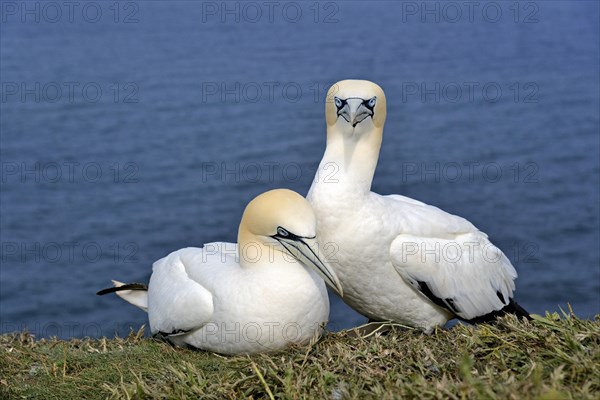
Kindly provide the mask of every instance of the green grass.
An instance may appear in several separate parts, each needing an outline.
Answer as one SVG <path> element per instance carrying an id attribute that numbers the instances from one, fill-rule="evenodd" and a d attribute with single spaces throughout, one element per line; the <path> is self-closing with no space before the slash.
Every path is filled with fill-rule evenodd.
<path id="1" fill-rule="evenodd" d="M 373 334 L 366 337 L 356 337 L 346 332 L 332 333 L 307 347 L 292 348 L 284 352 L 268 355 L 225 357 L 206 352 L 176 348 L 165 342 L 143 337 L 143 332 L 132 333 L 129 337 L 110 339 L 36 340 L 27 333 L 0 336 L 0 397 L 49 399 L 110 398 L 146 399 L 301 398 L 361 399 L 365 398 L 514 399 L 600 399 L 600 315 L 593 321 L 579 319 L 572 315 L 547 314 L 530 322 L 518 320 L 511 316 L 504 317 L 497 324 L 474 327 L 460 325 L 428 335 L 411 330 L 393 331 L 385 335 Z"/>

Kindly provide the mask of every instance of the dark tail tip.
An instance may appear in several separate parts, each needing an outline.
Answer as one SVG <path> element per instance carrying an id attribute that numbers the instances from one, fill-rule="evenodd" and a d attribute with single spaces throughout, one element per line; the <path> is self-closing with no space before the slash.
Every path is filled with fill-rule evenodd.
<path id="1" fill-rule="evenodd" d="M 494 311 L 490 313 L 474 318 L 470 320 L 466 320 L 467 323 L 475 324 L 495 321 L 497 318 L 507 314 L 513 314 L 520 318 L 525 318 L 528 320 L 532 320 L 532 318 L 528 312 L 511 298 L 508 304 L 500 310 Z"/>
<path id="2" fill-rule="evenodd" d="M 147 291 L 149 287 L 145 284 L 137 283 L 130 283 L 132 284 L 127 284 L 116 287 L 113 287 L 101 290 L 96 293 L 98 295 L 103 295 L 120 291 L 127 290 L 142 290 Z"/>
<path id="3" fill-rule="evenodd" d="M 528 312 L 521 306 L 512 299 L 510 299 L 509 304 L 505 307 L 502 309 L 507 313 L 511 313 L 515 315 L 520 318 L 525 318 L 528 320 L 533 320 L 529 312 Z"/>

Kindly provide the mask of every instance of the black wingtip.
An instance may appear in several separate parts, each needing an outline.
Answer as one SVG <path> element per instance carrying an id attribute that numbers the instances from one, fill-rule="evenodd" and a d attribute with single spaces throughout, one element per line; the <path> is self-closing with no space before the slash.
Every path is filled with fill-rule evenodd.
<path id="1" fill-rule="evenodd" d="M 528 312 L 511 298 L 506 306 L 500 310 L 495 311 L 469 320 L 464 321 L 473 324 L 492 322 L 496 321 L 497 318 L 503 316 L 507 314 L 513 314 L 520 318 L 525 318 L 528 320 L 532 320 L 532 318 Z"/>
<path id="2" fill-rule="evenodd" d="M 148 288 L 146 284 L 136 283 L 132 283 L 130 284 L 126 284 L 121 286 L 108 288 L 98 291 L 96 294 L 101 296 L 107 294 L 125 290 L 143 290 L 147 292 Z"/>
<path id="3" fill-rule="evenodd" d="M 506 312 L 514 314 L 518 317 L 521 318 L 525 318 L 530 321 L 533 320 L 529 312 L 528 312 L 521 306 L 512 299 L 510 299 L 509 305 L 508 305 L 504 308 L 511 307 Z"/>

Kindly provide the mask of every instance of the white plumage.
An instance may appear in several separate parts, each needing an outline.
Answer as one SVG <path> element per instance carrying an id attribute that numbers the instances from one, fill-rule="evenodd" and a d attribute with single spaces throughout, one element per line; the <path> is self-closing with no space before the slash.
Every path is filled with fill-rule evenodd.
<path id="1" fill-rule="evenodd" d="M 316 177 L 307 196 L 318 218 L 318 235 L 322 244 L 334 244 L 337 250 L 330 261 L 344 288 L 344 300 L 356 310 L 374 320 L 391 320 L 431 331 L 436 325 L 442 325 L 454 317 L 475 321 L 484 320 L 503 309 L 521 314 L 526 312 L 512 301 L 516 271 L 501 251 L 490 243 L 486 234 L 480 231 L 467 220 L 423 203 L 400 195 L 383 196 L 369 191 L 378 159 L 386 113 L 386 98 L 380 87 L 371 82 L 347 80 L 336 83 L 329 91 L 326 108 L 327 130 L 327 146 Z"/>
<path id="2" fill-rule="evenodd" d="M 147 311 L 152 334 L 161 334 L 177 345 L 188 345 L 225 354 L 254 353 L 279 350 L 293 343 L 302 344 L 320 334 L 329 314 L 329 305 L 327 291 L 322 277 L 337 290 L 341 291 L 339 281 L 328 265 L 321 261 L 317 254 L 315 217 L 307 201 L 296 193 L 288 190 L 274 190 L 257 197 L 248 206 L 240 223 L 239 244 L 218 242 L 205 244 L 203 248 L 185 248 L 174 252 L 154 263 L 151 279 L 146 292 L 141 284 L 127 285 L 114 281 L 116 287 L 99 292 L 99 294 L 114 292 L 127 301 Z"/>

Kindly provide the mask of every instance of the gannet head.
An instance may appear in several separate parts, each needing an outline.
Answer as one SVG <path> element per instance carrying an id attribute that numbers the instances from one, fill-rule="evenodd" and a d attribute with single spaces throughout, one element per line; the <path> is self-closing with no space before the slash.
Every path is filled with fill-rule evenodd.
<path id="1" fill-rule="evenodd" d="M 343 293 L 340 281 L 331 267 L 324 259 L 318 255 L 319 249 L 316 239 L 317 221 L 313 210 L 307 200 L 296 192 L 285 189 L 276 189 L 264 193 L 253 199 L 247 206 L 243 214 L 239 229 L 238 240 L 240 248 L 251 242 L 267 247 L 266 251 L 272 250 L 285 252 L 290 254 L 306 267 L 312 268 L 323 278 L 325 282 L 341 295 Z M 269 257 L 265 253 L 265 259 Z M 241 257 L 245 257 L 242 252 Z"/>
<path id="2" fill-rule="evenodd" d="M 326 119 L 328 127 L 340 131 L 345 135 L 349 135 L 354 137 L 361 136 L 363 133 L 370 132 L 375 128 L 380 131 L 382 131 L 386 116 L 386 100 L 385 95 L 381 87 L 372 82 L 364 80 L 344 80 L 336 83 L 329 89 L 326 100 Z"/>

